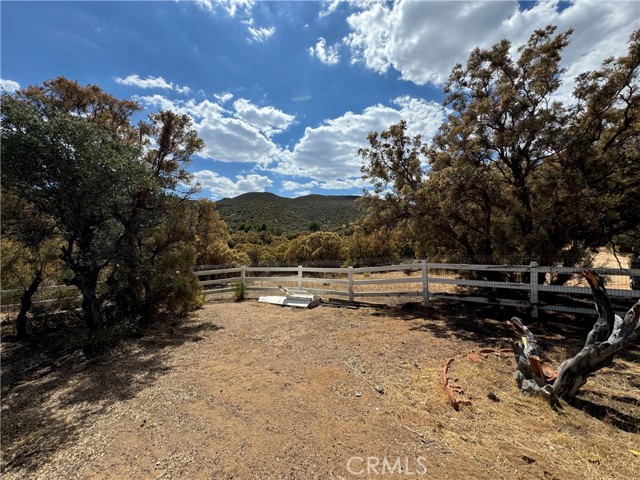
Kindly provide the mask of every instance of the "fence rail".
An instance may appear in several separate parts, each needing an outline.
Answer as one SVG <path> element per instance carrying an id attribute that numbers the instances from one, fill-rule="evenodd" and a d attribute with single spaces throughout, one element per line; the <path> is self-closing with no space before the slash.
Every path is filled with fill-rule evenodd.
<path id="1" fill-rule="evenodd" d="M 590 299 L 591 291 L 587 285 L 580 285 L 583 268 L 540 266 L 534 262 L 529 265 L 488 265 L 433 263 L 423 260 L 407 264 L 366 267 L 321 268 L 300 266 L 268 267 L 244 267 L 198 270 L 193 271 L 203 286 L 217 286 L 212 289 L 205 289 L 208 294 L 232 291 L 234 283 L 242 282 L 247 290 L 277 290 L 280 285 L 306 289 L 316 294 L 345 297 L 350 301 L 360 298 L 391 297 L 417 297 L 427 306 L 431 299 L 455 299 L 461 301 L 529 308 L 532 318 L 537 318 L 540 309 L 552 311 L 584 314 L 594 312 L 589 303 L 579 304 Z M 630 277 L 640 277 L 640 269 L 594 268 L 596 272 L 609 278 L 607 290 L 610 296 L 624 299 L 640 297 L 640 290 L 631 290 Z M 558 274 L 570 276 L 570 284 L 553 285 L 551 280 Z M 495 280 L 496 273 L 509 276 L 509 280 Z M 401 271 L 405 276 L 393 275 Z M 372 278 L 376 273 L 381 278 Z"/>
<path id="2" fill-rule="evenodd" d="M 32 300 L 32 305 L 36 306 L 53 306 L 57 308 L 62 308 L 78 304 L 82 297 L 75 286 L 57 285 L 41 287 L 36 292 Z M 20 309 L 21 303 L 20 302 L 24 289 L 14 289 L 10 290 L 0 290 L 0 309 L 4 312 L 16 311 Z"/>
<path id="3" fill-rule="evenodd" d="M 195 267 L 194 272 L 209 295 L 233 291 L 236 283 L 244 284 L 246 290 L 261 291 L 275 291 L 281 286 L 304 288 L 318 295 L 340 296 L 354 302 L 357 298 L 413 297 L 419 299 L 427 306 L 432 299 L 454 299 L 460 301 L 528 308 L 533 318 L 538 318 L 538 310 L 584 314 L 593 313 L 590 288 L 582 282 L 582 268 L 529 265 L 483 265 L 456 263 L 432 263 L 422 260 L 404 264 L 364 267 L 321 268 L 314 266 L 251 267 L 205 266 Z M 640 297 L 640 290 L 631 288 L 630 277 L 640 277 L 640 269 L 594 268 L 595 272 L 608 277 L 607 291 L 611 297 L 623 301 Z M 37 305 L 65 304 L 79 301 L 77 289 L 71 286 L 55 285 L 40 288 L 33 301 Z M 0 298 L 3 311 L 18 309 L 21 290 L 1 290 Z M 557 275 L 570 275 L 570 281 L 563 285 L 553 285 L 551 280 Z"/>

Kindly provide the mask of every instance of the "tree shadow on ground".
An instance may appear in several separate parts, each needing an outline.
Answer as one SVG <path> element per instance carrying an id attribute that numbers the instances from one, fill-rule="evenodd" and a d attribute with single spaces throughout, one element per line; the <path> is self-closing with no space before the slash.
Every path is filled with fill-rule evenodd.
<path id="1" fill-rule="evenodd" d="M 454 339 L 475 344 L 479 348 L 491 346 L 510 347 L 510 342 L 515 336 L 507 322 L 514 316 L 521 318 L 535 336 L 543 352 L 559 351 L 564 356 L 563 360 L 578 353 L 582 348 L 589 332 L 597 318 L 595 311 L 593 315 L 580 315 L 553 313 L 541 311 L 538 320 L 531 320 L 526 311 L 512 307 L 465 303 L 448 300 L 435 300 L 426 308 L 417 303 L 408 303 L 398 307 L 381 306 L 373 315 L 400 319 L 409 323 L 409 330 L 427 332 L 442 339 Z M 633 346 L 621 353 L 616 357 L 631 361 L 640 361 L 640 347 Z"/>
<path id="2" fill-rule="evenodd" d="M 615 406 L 602 404 L 585 398 L 581 398 L 581 393 L 579 396 L 575 397 L 568 402 L 573 407 L 578 409 L 599 420 L 603 421 L 620 430 L 636 434 L 640 432 L 640 416 L 625 413 Z M 638 400 L 631 398 L 625 398 L 623 403 L 632 403 L 638 406 Z M 612 399 L 620 402 L 620 397 L 613 396 Z M 589 396 L 593 396 L 594 392 L 588 392 Z M 606 402 L 608 399 L 604 399 Z"/>
<path id="3" fill-rule="evenodd" d="M 399 308 L 385 308 L 378 311 L 377 316 L 388 316 L 408 322 L 410 330 L 429 333 L 439 338 L 452 339 L 474 344 L 470 349 L 492 347 L 509 348 L 514 335 L 506 321 L 514 316 L 523 318 L 541 346 L 543 352 L 551 354 L 556 368 L 564 360 L 573 356 L 581 350 L 588 334 L 597 318 L 597 314 L 580 316 L 541 312 L 539 319 L 526 322 L 527 316 L 513 308 L 437 301 L 427 309 L 417 304 L 406 304 Z M 628 394 L 618 394 L 618 386 L 625 384 L 630 392 L 640 392 L 640 375 L 632 373 L 624 362 L 640 363 L 640 345 L 633 345 L 617 355 L 616 360 L 606 373 L 610 387 L 600 386 L 601 391 L 590 388 L 583 389 L 578 396 L 570 401 L 569 405 L 620 430 L 633 433 L 640 433 L 640 417 L 636 414 L 640 399 Z"/>
<path id="4" fill-rule="evenodd" d="M 85 428 L 95 421 L 96 416 L 107 411 L 115 403 L 135 397 L 142 390 L 171 369 L 169 362 L 171 348 L 202 340 L 204 333 L 218 331 L 224 328 L 210 322 L 197 322 L 191 317 L 180 319 L 169 319 L 125 339 L 93 358 L 85 356 L 77 342 L 60 340 L 77 332 L 78 325 L 73 322 L 61 322 L 60 328 L 53 331 L 43 330 L 20 342 L 3 341 L 2 356 L 2 428 L 1 437 L 3 453 L 1 467 L 3 474 L 14 473 L 28 476 L 65 446 L 77 441 Z"/>
<path id="5" fill-rule="evenodd" d="M 439 338 L 457 340 L 475 344 L 478 348 L 493 347 L 509 348 L 514 335 L 506 321 L 514 316 L 523 317 L 536 336 L 543 349 L 561 344 L 566 349 L 580 349 L 595 319 L 577 319 L 571 316 L 541 314 L 540 318 L 534 322 L 527 322 L 528 314 L 523 310 L 510 307 L 466 303 L 447 300 L 432 301 L 427 309 L 419 304 L 409 303 L 397 308 L 382 308 L 375 315 L 397 318 L 409 322 L 409 330 L 427 332 Z"/>

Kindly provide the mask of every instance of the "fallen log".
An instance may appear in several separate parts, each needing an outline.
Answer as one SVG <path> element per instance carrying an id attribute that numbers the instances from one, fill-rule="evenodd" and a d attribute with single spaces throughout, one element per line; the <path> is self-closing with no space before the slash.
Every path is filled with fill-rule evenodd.
<path id="1" fill-rule="evenodd" d="M 623 350 L 640 336 L 640 300 L 633 305 L 623 318 L 615 314 L 601 277 L 592 271 L 586 270 L 583 274 L 590 286 L 594 297 L 598 317 L 587 337 L 584 347 L 573 357 L 563 362 L 556 372 L 544 360 L 539 346 L 534 336 L 518 317 L 513 317 L 509 324 L 519 334 L 519 339 L 511 343 L 516 360 L 517 370 L 515 376 L 521 390 L 528 394 L 540 393 L 548 396 L 551 403 L 556 405 L 558 397 L 569 401 L 596 371 L 611 364 L 616 354 Z"/>

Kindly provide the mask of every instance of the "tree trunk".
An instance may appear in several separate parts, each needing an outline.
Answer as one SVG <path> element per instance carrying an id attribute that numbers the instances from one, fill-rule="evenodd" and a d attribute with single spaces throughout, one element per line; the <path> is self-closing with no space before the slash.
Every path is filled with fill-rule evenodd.
<path id="1" fill-rule="evenodd" d="M 28 288 L 23 293 L 21 297 L 21 307 L 16 322 L 16 326 L 18 338 L 25 338 L 27 335 L 27 315 L 32 306 L 32 298 L 42 281 L 42 270 L 40 269 L 36 271 L 36 272 L 32 282 Z"/>
<path id="2" fill-rule="evenodd" d="M 77 286 L 81 293 L 83 298 L 82 304 L 83 316 L 87 327 L 92 330 L 97 330 L 103 325 L 103 317 L 101 307 L 101 303 L 96 293 L 97 286 L 98 270 L 94 268 L 83 268 L 83 273 L 78 273 L 67 283 Z"/>
<path id="3" fill-rule="evenodd" d="M 75 251 L 74 246 L 75 239 L 69 239 L 68 245 L 62 247 L 62 251 L 61 258 L 67 265 L 74 274 L 73 278 L 64 280 L 67 285 L 74 285 L 79 289 L 83 299 L 82 303 L 83 317 L 88 328 L 92 330 L 97 330 L 103 325 L 103 318 L 101 308 L 101 302 L 98 298 L 97 293 L 97 283 L 99 274 L 102 268 L 97 265 L 95 262 L 87 259 L 92 259 L 91 245 L 93 238 L 93 233 L 91 229 L 86 229 L 88 230 L 79 235 L 77 245 L 77 251 Z"/>
<path id="4" fill-rule="evenodd" d="M 98 300 L 95 292 L 85 288 L 80 288 L 83 296 L 82 308 L 86 325 L 92 330 L 99 330 L 103 323 L 103 319 L 100 302 Z"/>
<path id="5" fill-rule="evenodd" d="M 585 271 L 584 275 L 589 283 L 596 302 L 596 306 L 599 316 L 587 337 L 584 347 L 578 354 L 562 363 L 559 368 L 557 374 L 541 360 L 541 353 L 534 336 L 523 324 L 521 320 L 515 317 L 511 320 L 510 325 L 520 336 L 520 340 L 512 342 L 517 365 L 516 377 L 521 390 L 526 393 L 542 393 L 548 395 L 553 403 L 559 398 L 569 400 L 575 396 L 583 385 L 587 382 L 588 376 L 600 369 L 611 364 L 616 354 L 640 337 L 640 299 L 636 302 L 623 318 L 615 315 L 601 277 L 590 271 Z"/>

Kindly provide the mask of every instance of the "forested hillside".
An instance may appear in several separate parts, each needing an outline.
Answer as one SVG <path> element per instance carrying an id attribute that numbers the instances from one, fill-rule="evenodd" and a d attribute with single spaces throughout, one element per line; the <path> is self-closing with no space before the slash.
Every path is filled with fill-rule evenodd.
<path id="1" fill-rule="evenodd" d="M 284 234 L 304 232 L 310 230 L 330 230 L 342 228 L 356 221 L 361 215 L 355 202 L 358 196 L 338 196 L 310 195 L 291 199 L 281 197 L 271 193 L 247 193 L 231 199 L 226 198 L 217 202 L 218 211 L 221 217 L 228 225 L 231 231 L 236 231 L 251 228 L 255 230 L 266 229 Z"/>

